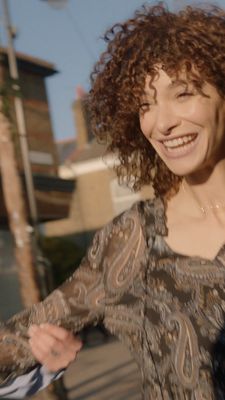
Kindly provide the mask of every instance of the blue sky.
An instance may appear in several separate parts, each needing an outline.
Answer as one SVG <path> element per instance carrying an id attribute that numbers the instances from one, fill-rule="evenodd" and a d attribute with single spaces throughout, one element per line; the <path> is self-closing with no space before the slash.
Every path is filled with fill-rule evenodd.
<path id="1" fill-rule="evenodd" d="M 106 29 L 115 23 L 132 16 L 133 12 L 143 4 L 145 0 L 68 0 L 63 8 L 55 8 L 46 1 L 40 0 L 8 0 L 13 25 L 17 28 L 19 34 L 14 44 L 17 50 L 53 63 L 59 73 L 52 77 L 47 79 L 47 86 L 54 133 L 57 140 L 75 136 L 75 130 L 72 111 L 72 103 L 75 98 L 75 88 L 80 85 L 89 90 L 89 75 L 93 65 L 101 52 L 105 48 L 103 40 L 100 39 Z M 167 0 L 168 6 L 193 3 L 193 0 Z M 0 34 L 1 44 L 5 44 L 2 16 Z M 225 5 L 225 0 L 217 0 L 217 4 Z"/>

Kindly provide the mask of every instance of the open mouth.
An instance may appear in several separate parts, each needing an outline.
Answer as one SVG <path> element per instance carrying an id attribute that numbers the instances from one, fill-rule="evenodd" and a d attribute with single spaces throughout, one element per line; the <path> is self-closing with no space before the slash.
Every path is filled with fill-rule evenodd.
<path id="1" fill-rule="evenodd" d="M 198 135 L 196 133 L 194 134 L 189 134 L 178 138 L 170 139 L 162 141 L 163 144 L 167 151 L 170 152 L 175 151 L 181 149 L 187 149 L 192 146 Z"/>

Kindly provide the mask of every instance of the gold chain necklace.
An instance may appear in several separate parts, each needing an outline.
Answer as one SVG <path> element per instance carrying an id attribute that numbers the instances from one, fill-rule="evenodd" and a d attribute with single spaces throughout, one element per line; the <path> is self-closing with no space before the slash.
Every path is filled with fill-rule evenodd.
<path id="1" fill-rule="evenodd" d="M 207 210 L 217 210 L 223 208 L 225 208 L 225 204 L 217 203 L 216 204 L 206 205 L 207 206 L 199 205 L 199 207 L 203 214 L 206 214 L 207 212 Z"/>
<path id="2" fill-rule="evenodd" d="M 195 199 L 198 204 L 198 210 L 199 208 L 204 215 L 205 213 L 206 215 L 207 211 L 217 210 L 225 208 L 225 201 L 224 203 L 218 202 L 213 204 L 205 205 L 199 204 L 199 203 L 196 197 Z M 184 185 L 184 181 L 182 181 L 182 188 L 185 193 L 187 193 L 187 191 Z"/>

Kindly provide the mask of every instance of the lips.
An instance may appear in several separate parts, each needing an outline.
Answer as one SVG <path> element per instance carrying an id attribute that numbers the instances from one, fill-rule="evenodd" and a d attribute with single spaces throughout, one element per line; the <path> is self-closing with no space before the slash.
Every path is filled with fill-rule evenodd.
<path id="1" fill-rule="evenodd" d="M 167 138 L 169 139 L 159 141 L 160 145 L 161 148 L 163 152 L 167 157 L 174 158 L 185 156 L 185 155 L 190 153 L 195 146 L 197 142 L 197 140 L 199 136 L 197 133 L 190 133 L 188 134 L 173 138 Z"/>
<path id="2" fill-rule="evenodd" d="M 163 145 L 169 150 L 176 149 L 176 148 L 184 146 L 190 143 L 197 138 L 197 134 L 189 134 L 179 137 L 162 141 Z"/>

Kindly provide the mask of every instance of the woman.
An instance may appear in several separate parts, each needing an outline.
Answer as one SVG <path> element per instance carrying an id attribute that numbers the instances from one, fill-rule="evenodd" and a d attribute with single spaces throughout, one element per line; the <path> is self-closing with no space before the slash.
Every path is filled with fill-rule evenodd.
<path id="1" fill-rule="evenodd" d="M 197 400 L 225 399 L 224 377 L 225 257 L 225 65 L 225 12 L 213 7 L 206 10 L 188 7 L 177 14 L 170 13 L 163 4 L 156 6 L 144 8 L 132 19 L 113 27 L 106 35 L 108 49 L 101 57 L 92 75 L 92 88 L 90 96 L 93 129 L 97 137 L 109 143 L 109 150 L 117 153 L 120 163 L 115 166 L 120 180 L 125 180 L 137 190 L 144 184 L 152 184 L 155 191 L 155 199 L 136 204 L 97 233 L 86 257 L 80 267 L 64 285 L 55 291 L 43 302 L 15 316 L 1 329 L 0 359 L 2 380 L 21 374 L 34 367 L 36 362 L 29 349 L 26 339 L 28 326 L 45 322 L 55 323 L 76 332 L 87 324 L 101 320 L 108 329 L 128 345 L 142 371 L 143 399 L 186 399 Z"/>

